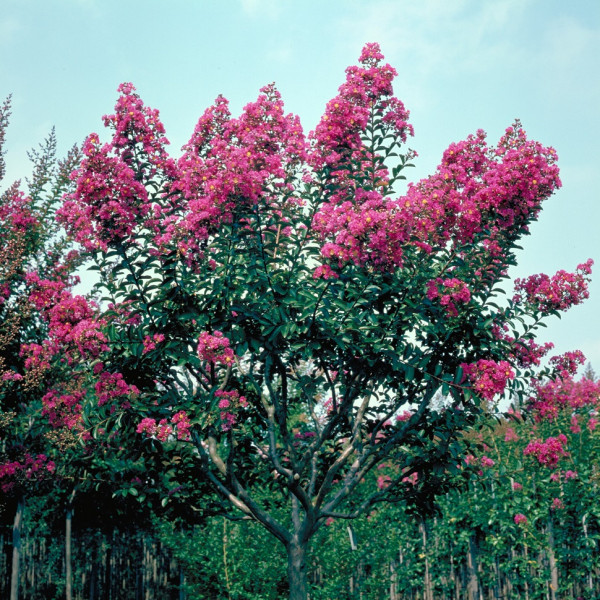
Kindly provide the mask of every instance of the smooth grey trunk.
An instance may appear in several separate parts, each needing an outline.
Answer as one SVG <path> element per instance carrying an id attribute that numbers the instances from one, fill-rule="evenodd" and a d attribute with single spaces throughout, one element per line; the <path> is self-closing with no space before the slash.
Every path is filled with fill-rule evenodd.
<path id="1" fill-rule="evenodd" d="M 478 572 L 479 556 L 478 558 L 479 550 L 476 535 L 472 534 L 469 538 L 469 545 L 467 558 L 468 574 L 468 596 L 469 600 L 481 600 Z"/>
<path id="2" fill-rule="evenodd" d="M 66 509 L 65 530 L 65 594 L 66 600 L 72 600 L 72 585 L 73 581 L 72 570 L 72 520 L 73 512 L 72 503 L 69 502 Z"/>
<path id="3" fill-rule="evenodd" d="M 286 546 L 288 560 L 289 600 L 308 600 L 308 595 L 306 564 L 307 544 L 300 542 L 296 535 Z"/>
<path id="4" fill-rule="evenodd" d="M 10 600 L 18 600 L 19 586 L 20 564 L 21 542 L 22 524 L 25 501 L 23 496 L 20 496 L 18 500 L 13 527 L 13 547 L 12 560 L 11 583 Z"/>
<path id="5" fill-rule="evenodd" d="M 419 526 L 422 536 L 423 552 L 425 559 L 424 588 L 424 600 L 433 600 L 433 592 L 431 576 L 429 567 L 428 552 L 428 545 L 427 532 L 425 522 L 422 518 Z"/>
<path id="6" fill-rule="evenodd" d="M 186 600 L 185 587 L 185 576 L 184 571 L 182 566 L 179 566 L 179 600 Z"/>
<path id="7" fill-rule="evenodd" d="M 548 542 L 547 553 L 550 571 L 550 580 L 549 584 L 550 590 L 550 600 L 556 600 L 558 588 L 558 568 L 554 548 L 554 534 L 552 518 L 551 515 L 548 519 Z"/>

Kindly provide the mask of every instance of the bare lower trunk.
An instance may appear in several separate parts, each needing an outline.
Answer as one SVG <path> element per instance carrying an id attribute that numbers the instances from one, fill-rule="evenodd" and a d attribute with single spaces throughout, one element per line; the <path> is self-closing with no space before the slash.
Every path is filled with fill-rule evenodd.
<path id="1" fill-rule="evenodd" d="M 433 593 L 431 576 L 429 567 L 428 552 L 428 545 L 427 532 L 425 522 L 422 518 L 419 526 L 422 535 L 423 553 L 425 560 L 424 589 L 424 596 L 425 600 L 433 600 Z"/>
<path id="2" fill-rule="evenodd" d="M 10 600 L 18 600 L 20 567 L 21 534 L 24 506 L 24 497 L 20 496 L 18 502 L 13 527 L 13 549 L 12 562 L 11 583 Z"/>
<path id="3" fill-rule="evenodd" d="M 72 505 L 69 501 L 66 512 L 65 529 L 65 594 L 66 600 L 72 600 L 72 518 L 73 512 Z"/>
<path id="4" fill-rule="evenodd" d="M 289 600 L 307 600 L 308 596 L 306 565 L 306 545 L 294 538 L 286 546 L 288 560 Z"/>
<path id="5" fill-rule="evenodd" d="M 468 572 L 468 587 L 467 591 L 469 600 L 480 600 L 480 592 L 478 574 L 478 545 L 475 533 L 473 533 L 469 538 L 469 545 L 467 558 Z"/>
<path id="6" fill-rule="evenodd" d="M 552 517 L 549 517 L 548 522 L 548 543 L 547 552 L 550 570 L 550 580 L 549 584 L 550 590 L 550 600 L 556 600 L 558 587 L 558 569 L 554 549 L 554 537 Z"/>

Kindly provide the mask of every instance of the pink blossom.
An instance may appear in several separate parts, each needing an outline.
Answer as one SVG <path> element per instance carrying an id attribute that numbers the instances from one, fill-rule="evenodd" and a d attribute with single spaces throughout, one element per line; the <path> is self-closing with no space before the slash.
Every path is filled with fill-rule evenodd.
<path id="1" fill-rule="evenodd" d="M 198 353 L 201 359 L 214 363 L 220 363 L 226 365 L 232 364 L 234 357 L 233 349 L 229 347 L 230 343 L 229 339 L 224 336 L 221 331 L 215 331 L 211 334 L 205 331 L 200 334 L 198 342 Z"/>
<path id="2" fill-rule="evenodd" d="M 536 396 L 532 399 L 530 404 L 536 420 L 555 420 L 561 411 L 571 412 L 585 407 L 592 408 L 596 407 L 600 401 L 600 383 L 584 378 L 577 382 L 567 377 L 559 380 L 552 381 L 537 387 Z"/>
<path id="3" fill-rule="evenodd" d="M 534 456 L 540 464 L 550 468 L 554 468 L 560 459 L 568 456 L 568 452 L 564 448 L 567 442 L 567 438 L 564 434 L 560 434 L 556 437 L 549 437 L 544 441 L 537 440 L 530 442 L 524 450 L 522 454 Z"/>
<path id="4" fill-rule="evenodd" d="M 186 441 L 191 439 L 190 428 L 191 430 L 192 425 L 189 418 L 187 414 L 184 410 L 180 410 L 171 417 L 171 423 L 176 426 L 177 432 L 177 439 Z"/>
<path id="5" fill-rule="evenodd" d="M 237 414 L 248 406 L 248 403 L 245 396 L 241 396 L 237 390 L 226 391 L 222 390 L 217 390 L 214 397 L 219 398 L 218 406 L 221 410 L 220 414 L 221 426 L 223 431 L 230 431 L 237 422 Z"/>
<path id="6" fill-rule="evenodd" d="M 495 465 L 495 461 L 484 455 L 482 457 L 480 462 L 483 467 L 491 467 Z"/>
<path id="7" fill-rule="evenodd" d="M 329 265 L 320 265 L 314 270 L 313 275 L 313 279 L 319 279 L 321 278 L 326 280 L 339 278 L 339 275 L 334 271 L 333 271 Z"/>
<path id="8" fill-rule="evenodd" d="M 413 473 L 409 476 L 402 478 L 402 482 L 414 486 L 417 484 L 418 480 L 418 473 L 416 472 L 414 473 Z"/>
<path id="9" fill-rule="evenodd" d="M 404 422 L 409 420 L 412 416 L 414 412 L 410 410 L 406 410 L 396 416 L 396 421 L 400 422 Z"/>
<path id="10" fill-rule="evenodd" d="M 138 425 L 136 431 L 138 433 L 145 433 L 149 436 L 155 435 L 157 428 L 156 420 L 152 418 L 143 418 Z"/>
<path id="11" fill-rule="evenodd" d="M 126 383 L 121 373 L 110 373 L 104 370 L 100 375 L 95 387 L 98 399 L 98 406 L 101 406 L 118 397 L 126 397 L 139 394 L 138 388 L 134 385 L 130 385 Z"/>
<path id="12" fill-rule="evenodd" d="M 559 374 L 562 378 L 569 378 L 570 376 L 574 376 L 577 371 L 579 365 L 583 365 L 585 363 L 586 359 L 584 355 L 580 350 L 575 350 L 577 351 L 565 352 L 564 354 L 552 357 L 549 362 L 556 367 Z"/>
<path id="13" fill-rule="evenodd" d="M 152 336 L 145 336 L 143 340 L 143 349 L 142 354 L 145 354 L 155 349 L 157 344 L 163 342 L 165 338 L 164 334 L 155 334 Z"/>
<path id="14" fill-rule="evenodd" d="M 156 427 L 156 436 L 158 440 L 164 442 L 168 440 L 173 433 L 173 427 L 168 423 L 166 418 L 161 419 Z"/>
<path id="15" fill-rule="evenodd" d="M 495 396 L 503 393 L 508 381 L 514 378 L 514 372 L 508 362 L 504 361 L 496 362 L 492 360 L 481 359 L 475 363 L 469 364 L 461 364 L 465 378 L 472 382 L 472 387 L 475 392 L 483 398 L 491 402 Z"/>
<path id="16" fill-rule="evenodd" d="M 523 524 L 527 524 L 528 521 L 525 515 L 521 513 L 517 513 L 514 517 L 514 523 L 518 525 Z"/>
<path id="17" fill-rule="evenodd" d="M 468 304 L 471 297 L 468 286 L 463 282 L 456 278 L 444 279 L 438 278 L 428 282 L 427 293 L 427 298 L 431 300 L 439 299 L 439 304 L 445 308 L 448 315 L 453 316 L 458 316 L 457 304 Z"/>
<path id="18" fill-rule="evenodd" d="M 234 414 L 225 411 L 220 413 L 221 425 L 223 431 L 230 431 L 236 423 L 236 417 Z"/>
<path id="19" fill-rule="evenodd" d="M 380 490 L 386 489 L 391 483 L 391 479 L 390 476 L 386 475 L 379 475 L 377 479 L 377 485 Z"/>
<path id="20" fill-rule="evenodd" d="M 586 263 L 579 264 L 575 273 L 570 273 L 560 270 L 551 278 L 546 274 L 533 275 L 526 279 L 516 279 L 515 284 L 516 297 L 515 301 L 524 301 L 534 306 L 542 313 L 547 313 L 555 310 L 564 311 L 572 306 L 580 304 L 583 300 L 589 297 L 588 286 L 593 262 L 590 258 Z"/>

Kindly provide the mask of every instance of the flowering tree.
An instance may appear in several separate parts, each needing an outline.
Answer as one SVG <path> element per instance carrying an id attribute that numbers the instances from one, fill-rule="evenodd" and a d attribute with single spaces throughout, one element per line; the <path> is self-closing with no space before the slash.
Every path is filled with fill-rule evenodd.
<path id="1" fill-rule="evenodd" d="M 462 460 L 459 435 L 492 402 L 506 392 L 519 394 L 548 348 L 535 345 L 535 331 L 548 316 L 584 300 L 592 261 L 579 266 L 576 273 L 534 277 L 517 283 L 514 297 L 499 305 L 508 266 L 514 264 L 518 242 L 538 215 L 543 201 L 560 185 L 555 151 L 529 139 L 517 121 L 493 147 L 482 131 L 448 147 L 436 172 L 399 195 L 396 189 L 415 153 L 402 149 L 412 130 L 404 105 L 393 95 L 394 68 L 384 62 L 377 44 L 367 44 L 316 128 L 306 139 L 297 117 L 285 113 L 279 92 L 271 84 L 235 119 L 222 96 L 204 113 L 178 161 L 169 157 L 158 112 L 145 106 L 131 84 L 122 84 L 114 113 L 103 118 L 113 137 L 105 145 L 92 133 L 84 144 L 82 165 L 72 174 L 76 190 L 66 196 L 58 217 L 94 262 L 106 308 L 91 338 L 107 337 L 94 359 L 95 405 L 87 405 L 85 418 L 112 441 L 115 461 L 142 469 L 149 456 L 161 456 L 163 473 L 130 479 L 122 492 L 142 495 L 162 487 L 165 503 L 177 498 L 195 502 L 198 489 L 212 489 L 229 513 L 260 522 L 287 550 L 290 599 L 306 599 L 306 551 L 313 536 L 328 519 L 357 517 L 378 502 L 408 495 L 420 502 L 445 488 L 446 474 L 455 472 Z M 374 486 L 371 494 L 354 493 L 367 474 L 383 461 L 394 464 L 384 485 Z M 443 408 L 432 401 L 439 392 L 447 399 Z"/>
<path id="2" fill-rule="evenodd" d="M 0 196 L 0 336 L 0 487 L 4 499 L 11 497 L 17 501 L 13 531 L 13 556 L 11 600 L 17 600 L 18 587 L 20 535 L 25 499 L 29 495 L 42 493 L 55 484 L 58 476 L 69 462 L 67 449 L 73 448 L 76 441 L 73 431 L 82 426 L 80 415 L 83 375 L 74 378 L 68 365 L 67 340 L 70 326 L 81 322 L 81 314 L 68 313 L 67 298 L 72 298 L 69 288 L 77 281 L 71 274 L 79 261 L 55 220 L 55 211 L 63 194 L 70 189 L 69 173 L 77 166 L 80 156 L 75 146 L 63 161 L 55 160 L 56 142 L 53 131 L 38 150 L 32 151 L 33 175 L 27 182 L 27 193 L 23 192 L 18 181 L 7 187 Z M 10 97 L 0 108 L 0 181 L 6 173 L 2 150 L 10 113 Z M 50 380 L 55 389 L 62 388 L 63 394 L 60 401 L 49 392 Z M 52 357 L 59 357 L 52 367 L 50 363 Z"/>

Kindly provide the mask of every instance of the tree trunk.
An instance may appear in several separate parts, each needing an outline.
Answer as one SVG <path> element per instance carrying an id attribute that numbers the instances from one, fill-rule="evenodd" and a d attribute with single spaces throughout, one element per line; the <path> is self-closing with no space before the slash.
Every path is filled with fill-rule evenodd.
<path id="1" fill-rule="evenodd" d="M 550 516 L 548 520 L 548 542 L 547 553 L 550 571 L 550 580 L 549 584 L 550 588 L 550 600 L 556 600 L 558 588 L 558 570 L 554 547 L 554 535 L 552 517 Z"/>
<path id="2" fill-rule="evenodd" d="M 21 545 L 21 532 L 25 500 L 21 495 L 18 500 L 13 527 L 13 545 L 12 562 L 11 583 L 10 600 L 18 600 L 20 567 L 19 569 Z"/>
<path id="3" fill-rule="evenodd" d="M 431 575 L 429 567 L 428 552 L 428 545 L 427 532 L 425 522 L 422 518 L 419 526 L 422 536 L 423 553 L 425 562 L 424 585 L 424 600 L 433 600 L 433 593 Z"/>
<path id="4" fill-rule="evenodd" d="M 480 600 L 480 592 L 478 574 L 478 545 L 476 535 L 474 532 L 469 538 L 469 545 L 467 558 L 468 572 L 468 596 L 469 600 Z"/>
<path id="5" fill-rule="evenodd" d="M 73 579 L 72 574 L 72 520 L 73 512 L 72 503 L 70 499 L 66 511 L 65 534 L 65 594 L 66 600 L 72 600 L 72 583 Z"/>
<path id="6" fill-rule="evenodd" d="M 308 595 L 306 565 L 306 556 L 307 550 L 306 543 L 301 543 L 296 536 L 286 545 L 288 560 L 289 600 L 308 600 Z"/>
<path id="7" fill-rule="evenodd" d="M 111 596 L 112 572 L 112 550 L 115 543 L 114 531 L 112 535 L 108 540 L 106 551 L 104 558 L 105 565 L 104 576 L 104 581 L 103 596 L 104 600 L 112 600 Z"/>

